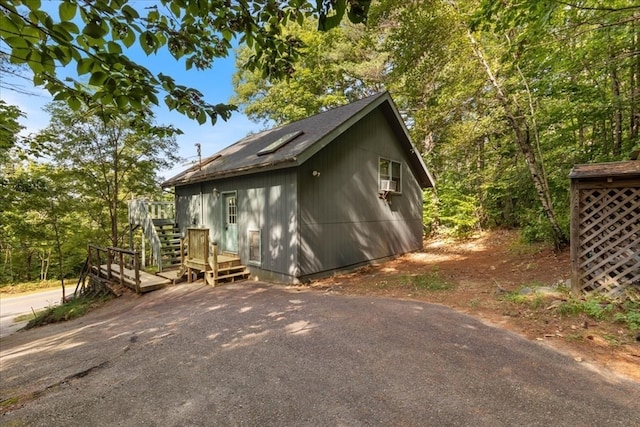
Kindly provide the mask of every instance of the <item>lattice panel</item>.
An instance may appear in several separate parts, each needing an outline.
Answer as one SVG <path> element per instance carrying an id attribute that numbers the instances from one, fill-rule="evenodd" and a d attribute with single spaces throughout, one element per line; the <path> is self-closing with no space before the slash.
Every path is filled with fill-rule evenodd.
<path id="1" fill-rule="evenodd" d="M 640 188 L 630 188 L 581 189 L 579 196 L 580 201 L 579 224 L 578 270 L 582 291 L 597 291 L 614 295 L 619 294 L 629 287 L 634 286 L 640 289 Z"/>

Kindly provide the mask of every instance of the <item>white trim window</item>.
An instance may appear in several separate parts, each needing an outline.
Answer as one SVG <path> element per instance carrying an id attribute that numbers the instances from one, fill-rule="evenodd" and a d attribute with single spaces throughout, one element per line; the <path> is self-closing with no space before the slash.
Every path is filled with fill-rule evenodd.
<path id="1" fill-rule="evenodd" d="M 380 157 L 379 162 L 379 191 L 385 191 L 399 193 L 402 191 L 401 184 L 401 163 Z"/>
<path id="2" fill-rule="evenodd" d="M 248 230 L 249 250 L 249 263 L 254 264 L 261 264 L 261 234 L 259 230 Z"/>

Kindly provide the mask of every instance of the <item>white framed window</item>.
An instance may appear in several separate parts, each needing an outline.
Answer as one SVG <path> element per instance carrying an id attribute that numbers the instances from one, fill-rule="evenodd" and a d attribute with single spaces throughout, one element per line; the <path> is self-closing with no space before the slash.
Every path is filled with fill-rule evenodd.
<path id="1" fill-rule="evenodd" d="M 248 234 L 249 246 L 249 262 L 253 264 L 261 264 L 261 234 L 259 230 L 249 230 Z"/>
<path id="2" fill-rule="evenodd" d="M 401 163 L 389 159 L 381 158 L 379 160 L 379 178 L 378 182 L 380 191 L 387 191 L 396 193 L 400 193 L 402 191 L 401 184 Z"/>

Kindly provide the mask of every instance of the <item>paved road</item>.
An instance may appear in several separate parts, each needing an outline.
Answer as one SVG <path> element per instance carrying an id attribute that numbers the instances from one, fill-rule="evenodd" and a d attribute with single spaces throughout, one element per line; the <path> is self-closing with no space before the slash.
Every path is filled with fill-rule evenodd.
<path id="1" fill-rule="evenodd" d="M 126 297 L 73 322 L 17 333 L 2 341 L 0 400 L 29 398 L 0 417 L 0 424 L 46 426 L 219 426 L 439 426 L 443 425 L 504 426 L 625 426 L 640 425 L 640 383 L 604 376 L 557 352 L 441 306 L 417 302 L 359 297 L 346 297 L 313 292 L 297 292 L 256 282 L 212 288 L 196 284 L 180 285 L 141 296 Z"/>
<path id="2" fill-rule="evenodd" d="M 36 311 L 59 303 L 62 297 L 62 293 L 61 289 L 56 289 L 19 296 L 4 296 L 0 297 L 0 338 L 8 336 L 24 326 L 27 322 L 14 323 L 13 319 L 23 314 L 30 313 L 34 310 Z"/>

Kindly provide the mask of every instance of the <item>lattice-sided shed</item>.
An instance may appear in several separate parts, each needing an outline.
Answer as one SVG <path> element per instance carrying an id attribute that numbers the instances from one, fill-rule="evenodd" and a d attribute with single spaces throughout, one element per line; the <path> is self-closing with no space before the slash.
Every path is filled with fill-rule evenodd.
<path id="1" fill-rule="evenodd" d="M 570 174 L 571 182 L 571 247 L 572 289 L 576 292 L 584 292 L 597 291 L 612 295 L 618 295 L 633 287 L 640 289 L 640 160 L 619 162 L 575 165 Z"/>

